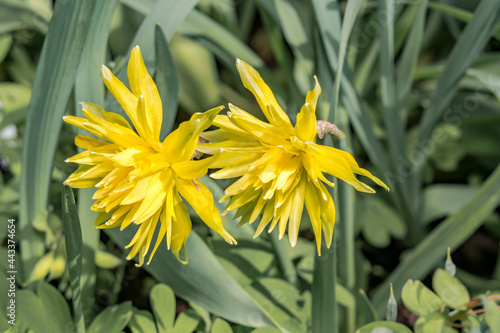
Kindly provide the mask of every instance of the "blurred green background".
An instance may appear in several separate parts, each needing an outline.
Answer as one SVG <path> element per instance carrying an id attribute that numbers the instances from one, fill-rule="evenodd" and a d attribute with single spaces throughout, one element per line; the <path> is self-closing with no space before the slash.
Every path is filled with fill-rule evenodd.
<path id="1" fill-rule="evenodd" d="M 401 290 L 407 279 L 418 279 L 430 286 L 433 269 L 443 267 L 448 247 L 457 268 L 456 274 L 473 296 L 500 292 L 500 219 L 498 207 L 500 198 L 500 2 L 494 0 L 393 1 L 273 0 L 85 0 L 0 0 L 0 241 L 0 263 L 1 309 L 8 304 L 8 219 L 16 219 L 16 327 L 9 325 L 5 313 L 0 314 L 0 329 L 15 332 L 309 332 L 354 332 L 370 322 L 384 319 L 391 282 L 399 309 L 397 321 L 412 328 L 416 318 L 400 300 Z M 77 131 L 62 122 L 63 114 L 81 114 L 79 101 L 96 103 L 113 112 L 124 113 L 104 87 L 99 69 L 103 63 L 126 83 L 126 66 L 131 48 L 139 44 L 149 72 L 154 76 L 164 103 L 163 136 L 192 114 L 230 102 L 262 118 L 258 105 L 240 81 L 234 64 L 237 56 L 257 68 L 293 121 L 317 75 L 323 91 L 317 110 L 318 119 L 333 121 L 347 136 L 340 142 L 325 137 L 323 143 L 350 151 L 360 164 L 389 185 L 391 192 L 362 195 L 339 181 L 334 193 L 338 213 L 333 247 L 318 258 L 308 218 L 304 215 L 298 244 L 293 248 L 272 233 L 253 240 L 253 226 L 236 227 L 238 221 L 231 213 L 222 218 L 226 228 L 238 241 L 238 246 L 230 246 L 207 229 L 193 212 L 193 231 L 188 242 L 190 264 L 184 267 L 164 248 L 159 249 L 151 265 L 139 268 L 124 259 L 132 231 L 107 230 L 102 232 L 92 228 L 96 214 L 90 211 L 92 191 L 63 189 L 62 182 L 77 167 L 63 162 L 77 151 L 72 141 Z M 205 177 L 201 179 L 218 200 L 229 183 Z M 489 323 L 478 331 L 500 332 Z M 441 332 L 459 332 L 458 328 L 446 327 Z"/>

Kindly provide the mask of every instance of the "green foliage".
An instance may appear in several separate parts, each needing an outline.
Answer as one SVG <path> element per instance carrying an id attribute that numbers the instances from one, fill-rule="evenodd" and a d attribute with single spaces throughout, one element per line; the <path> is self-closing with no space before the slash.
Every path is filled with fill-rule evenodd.
<path id="1" fill-rule="evenodd" d="M 0 0 L 0 220 L 16 218 L 17 326 L 12 328 L 0 313 L 0 331 L 15 332 L 189 332 L 203 333 L 342 332 L 499 332 L 500 259 L 495 262 L 499 234 L 500 172 L 499 60 L 500 4 L 497 0 L 439 2 L 427 1 L 231 0 L 146 0 L 38 1 Z M 293 248 L 274 233 L 253 239 L 254 228 L 231 212 L 222 217 L 225 228 L 239 241 L 234 247 L 210 233 L 193 213 L 193 231 L 188 240 L 189 266 L 180 265 L 162 244 L 150 265 L 138 269 L 121 258 L 132 236 L 132 230 L 100 232 L 92 227 L 96 214 L 90 211 L 93 189 L 73 191 L 60 185 L 75 167 L 63 161 L 76 152 L 72 142 L 76 133 L 62 123 L 63 114 L 81 115 L 79 101 L 94 102 L 113 112 L 124 113 L 104 88 L 99 67 L 105 63 L 125 83 L 129 49 L 140 44 L 146 64 L 158 87 L 163 106 L 162 138 L 192 114 L 230 102 L 262 118 L 253 99 L 240 83 L 233 63 L 239 57 L 258 69 L 293 122 L 316 75 L 323 89 L 317 108 L 318 119 L 334 121 L 347 135 L 340 143 L 327 136 L 322 143 L 352 152 L 359 164 L 389 184 L 392 191 L 371 196 L 360 194 L 336 179 L 334 193 L 337 213 L 333 247 L 316 256 L 307 214 L 303 216 L 298 244 Z M 446 249 L 479 253 L 473 244 L 476 236 L 492 246 L 485 256 L 489 263 L 478 269 L 472 261 L 453 263 L 449 252 L 445 268 L 432 272 L 445 258 Z M 199 180 L 212 191 L 217 208 L 222 212 L 226 204 L 218 202 L 228 184 L 205 177 Z M 401 303 L 418 318 L 411 329 L 396 321 L 403 315 L 397 304 Z M 0 258 L 7 258 L 7 232 L 0 227 Z M 0 260 L 0 290 L 6 290 L 6 260 Z M 391 282 L 396 292 L 387 304 Z M 423 283 L 432 279 L 432 290 Z M 4 294 L 0 304 L 5 309 Z"/>

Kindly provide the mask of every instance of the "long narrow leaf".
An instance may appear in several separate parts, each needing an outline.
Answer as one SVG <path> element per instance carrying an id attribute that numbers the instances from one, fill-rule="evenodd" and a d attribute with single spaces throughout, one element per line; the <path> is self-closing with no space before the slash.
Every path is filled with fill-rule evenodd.
<path id="1" fill-rule="evenodd" d="M 72 190 L 69 186 L 64 186 L 62 196 L 64 233 L 65 237 L 67 259 L 69 272 L 70 284 L 72 295 L 72 301 L 74 313 L 74 322 L 78 333 L 82 333 L 85 332 L 85 327 L 80 280 L 82 272 L 82 234 L 74 196 Z"/>
<path id="2" fill-rule="evenodd" d="M 495 0 L 483 0 L 478 6 L 472 19 L 466 27 L 453 49 L 443 72 L 438 81 L 428 108 L 424 112 L 420 127 L 418 138 L 416 142 L 414 150 L 417 152 L 422 149 L 430 138 L 439 120 L 442 116 L 457 90 L 459 82 L 467 69 L 482 51 L 496 29 L 500 18 L 500 2 Z M 423 176 L 424 166 L 426 165 L 425 160 L 414 166 L 415 169 L 412 186 L 413 196 L 415 199 L 420 188 Z"/>
<path id="3" fill-rule="evenodd" d="M 485 219 L 495 208 L 500 202 L 500 164 L 486 181 L 478 192 L 471 200 L 460 209 L 445 220 L 428 235 L 405 259 L 386 279 L 376 291 L 373 297 L 373 302 L 379 314 L 383 314 L 389 293 L 389 286 L 391 282 L 396 290 L 395 295 L 399 297 L 401 289 L 407 279 L 422 279 L 443 260 L 446 255 L 447 248 L 455 249 L 469 237 L 483 224 Z"/>
<path id="4" fill-rule="evenodd" d="M 98 0 L 93 12 L 89 29 L 87 32 L 86 38 L 76 78 L 75 87 L 76 114 L 81 117 L 83 116 L 79 103 L 83 101 L 103 105 L 104 101 L 104 85 L 101 74 L 101 66 L 105 61 L 108 37 L 109 32 L 113 15 L 118 4 L 118 0 Z M 95 261 L 95 253 L 98 249 L 100 230 L 93 227 L 92 223 L 84 223 L 81 225 L 83 244 L 83 259 L 82 280 L 81 284 L 82 290 L 82 299 L 84 299 L 85 313 L 90 314 L 86 317 L 86 321 L 92 319 L 93 310 L 93 301 L 95 297 L 96 270 Z M 78 189 L 78 216 L 84 221 L 94 221 L 98 214 L 89 209 L 93 203 L 92 197 L 94 189 Z M 78 130 L 79 134 L 88 135 L 82 130 Z"/>
<path id="5" fill-rule="evenodd" d="M 161 132 L 161 140 L 166 137 L 166 135 L 172 130 L 177 112 L 179 87 L 177 73 L 170 50 L 167 39 L 160 26 L 156 26 L 155 33 L 156 70 L 155 80 L 162 101 L 163 117 Z"/>
<path id="6" fill-rule="evenodd" d="M 26 278 L 43 252 L 43 244 L 33 227 L 31 222 L 46 211 L 53 159 L 61 126 L 61 119 L 64 113 L 73 85 L 80 56 L 85 40 L 85 36 L 95 4 L 95 0 L 77 1 L 56 2 L 53 16 L 38 65 L 27 116 L 22 161 L 22 168 L 20 196 L 20 226 L 23 231 L 23 237 L 21 241 L 23 269 L 22 279 Z"/>

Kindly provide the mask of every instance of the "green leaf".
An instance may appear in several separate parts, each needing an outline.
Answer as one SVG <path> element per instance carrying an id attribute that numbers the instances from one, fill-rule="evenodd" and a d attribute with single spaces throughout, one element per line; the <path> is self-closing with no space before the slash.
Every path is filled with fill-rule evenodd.
<path id="1" fill-rule="evenodd" d="M 101 312 L 97 315 L 87 330 L 88 333 L 100 333 L 104 332 L 109 333 L 120 333 L 126 327 L 130 320 L 133 314 L 132 305 L 132 301 L 127 301 L 117 305 L 111 306 L 106 308 Z"/>
<path id="2" fill-rule="evenodd" d="M 63 116 L 71 93 L 90 20 L 96 0 L 76 1 L 56 2 L 54 12 L 44 44 L 37 69 L 27 116 L 23 150 L 22 165 L 26 166 L 30 165 L 35 167 L 23 167 L 21 176 L 20 215 L 19 223 L 24 235 L 20 242 L 23 271 L 21 278 L 25 279 L 34 266 L 39 257 L 43 254 L 43 243 L 33 229 L 31 221 L 47 208 L 48 196 L 53 160 L 55 153 Z"/>
<path id="3" fill-rule="evenodd" d="M 445 315 L 436 313 L 425 316 L 420 317 L 415 323 L 414 328 L 415 333 L 426 333 L 430 332 L 441 333 L 458 333 L 458 331 L 448 325 L 447 319 Z"/>
<path id="4" fill-rule="evenodd" d="M 388 321 L 377 321 L 368 324 L 362 327 L 355 332 L 358 333 L 376 333 L 374 332 L 381 333 L 412 333 L 410 329 L 406 326 L 402 324 L 394 322 Z"/>
<path id="5" fill-rule="evenodd" d="M 42 282 L 37 284 L 37 296 L 41 301 L 45 310 L 47 318 L 52 325 L 51 332 L 67 332 L 68 327 L 72 327 L 72 322 L 73 322 L 67 302 L 64 297 L 60 292 L 60 291 L 53 286 L 47 283 Z"/>
<path id="6" fill-rule="evenodd" d="M 469 293 L 467 289 L 457 278 L 452 276 L 451 274 L 444 270 L 439 268 L 436 271 L 433 276 L 432 282 L 434 290 L 444 303 L 454 309 L 461 310 L 466 310 L 466 303 L 470 302 L 470 297 Z"/>
<path id="7" fill-rule="evenodd" d="M 201 320 L 200 316 L 195 312 L 191 310 L 186 310 L 182 312 L 181 312 L 179 316 L 178 316 L 174 326 L 173 333 L 190 333 L 194 331 L 200 322 Z"/>
<path id="8" fill-rule="evenodd" d="M 64 230 L 66 248 L 66 252 L 68 263 L 70 284 L 72 293 L 74 316 L 74 322 L 78 332 L 85 332 L 85 326 L 83 309 L 82 304 L 80 279 L 82 274 L 82 237 L 79 218 L 78 215 L 75 200 L 72 189 L 68 186 L 63 186 L 62 199 L 63 208 L 62 206 Z"/>
<path id="9" fill-rule="evenodd" d="M 458 40 L 454 46 L 448 59 L 444 70 L 438 81 L 428 107 L 424 111 L 420 126 L 418 138 L 415 142 L 414 152 L 422 151 L 422 143 L 425 148 L 425 142 L 430 139 L 437 124 L 457 91 L 459 82 L 467 69 L 483 50 L 497 26 L 500 16 L 500 2 L 493 0 L 483 0 L 479 4 L 472 19 L 466 27 Z M 423 162 L 418 164 L 414 174 L 412 188 L 414 195 L 420 190 L 424 167 L 427 164 Z M 425 159 L 425 154 L 420 154 Z"/>
<path id="10" fill-rule="evenodd" d="M 407 233 L 407 226 L 401 215 L 400 215 L 390 206 L 384 201 L 375 196 L 363 196 L 358 201 L 357 218 L 356 222 L 358 223 L 357 228 L 361 229 L 363 236 L 367 242 L 374 246 L 381 248 L 387 247 L 391 241 L 391 237 L 401 239 L 405 237 Z"/>
<path id="11" fill-rule="evenodd" d="M 386 279 L 374 293 L 372 300 L 379 314 L 383 313 L 389 291 L 389 283 L 393 283 L 395 289 L 397 290 L 402 287 L 409 277 L 422 279 L 434 268 L 442 263 L 448 247 L 453 251 L 468 238 L 482 225 L 484 221 L 497 206 L 500 201 L 500 164 L 482 186 L 475 196 L 459 209 L 456 213 L 449 217 L 432 230 L 424 240 L 420 242 Z"/>
<path id="12" fill-rule="evenodd" d="M 440 298 L 420 281 L 418 280 L 408 280 L 403 287 L 401 294 L 401 297 L 404 304 L 410 311 L 419 316 L 424 316 L 431 313 L 439 312 L 442 302 Z"/>
<path id="13" fill-rule="evenodd" d="M 272 313 L 258 307 L 255 301 L 224 269 L 218 262 L 215 256 L 196 233 L 192 231 L 186 243 L 186 250 L 189 256 L 189 265 L 182 265 L 165 247 L 158 249 L 151 263 L 144 267 L 155 279 L 170 286 L 176 295 L 188 301 L 193 301 L 216 315 L 233 322 L 252 327 L 260 326 L 281 325 L 277 322 Z M 117 245 L 124 248 L 134 236 L 133 226 L 122 231 L 115 229 L 107 229 L 106 232 Z M 245 314 L 253 313 L 252 317 Z"/>
<path id="14" fill-rule="evenodd" d="M 57 330 L 53 330 L 53 326 L 46 314 L 47 307 L 46 309 L 41 301 L 34 292 L 28 289 L 22 289 L 17 292 L 16 297 L 17 308 L 16 315 L 16 322 L 19 326 L 19 330 L 22 332 L 31 329 L 36 329 L 40 332 L 58 332 Z"/>
<path id="15" fill-rule="evenodd" d="M 231 333 L 234 331 L 230 328 L 232 327 L 225 321 L 219 318 L 217 318 L 214 323 L 211 330 L 211 333 Z"/>
<path id="16" fill-rule="evenodd" d="M 101 66 L 106 62 L 107 46 L 112 19 L 118 5 L 118 0 L 105 1 L 101 0 L 96 3 L 91 19 L 90 26 L 88 30 L 77 73 L 74 95 L 75 101 L 75 115 L 83 117 L 81 102 L 88 102 L 104 106 L 104 84 L 101 72 Z M 94 201 L 92 197 L 95 189 L 78 189 L 78 213 L 81 220 L 88 222 L 81 225 L 83 245 L 82 271 L 81 282 L 84 312 L 87 313 L 86 319 L 88 324 L 94 314 L 93 304 L 95 299 L 96 269 L 95 260 L 101 231 L 93 226 L 91 222 L 97 218 L 98 213 L 89 209 Z M 89 135 L 86 131 L 79 129 L 75 132 L 81 135 Z M 79 148 L 79 152 L 84 151 Z"/>
<path id="17" fill-rule="evenodd" d="M 378 321 L 378 316 L 376 310 L 363 289 L 360 289 L 358 295 L 356 304 L 357 308 L 357 321 L 358 327 L 362 325 L 376 321 Z"/>
<path id="18" fill-rule="evenodd" d="M 150 302 L 151 308 L 156 320 L 157 328 L 159 333 L 168 333 L 173 329 L 175 317 L 176 309 L 176 302 L 174 293 L 170 287 L 164 284 L 157 284 L 151 289 L 150 296 Z"/>
<path id="19" fill-rule="evenodd" d="M 338 321 L 336 285 L 337 284 L 336 259 L 336 245 L 334 239 L 334 243 L 329 250 L 323 245 L 321 257 L 315 257 L 313 275 L 313 282 L 311 288 L 313 300 L 312 301 L 312 332 L 325 332 L 329 331 L 333 333 L 338 333 Z"/>
<path id="20" fill-rule="evenodd" d="M 131 329 L 132 333 L 153 333 L 157 332 L 156 326 L 154 321 L 153 316 L 149 311 L 145 310 L 140 310 L 134 307 L 133 310 L 133 314 L 127 326 Z"/>
<path id="21" fill-rule="evenodd" d="M 485 315 L 484 319 L 485 321 L 488 325 L 491 330 L 491 333 L 500 333 L 500 310 L 497 303 L 495 301 L 491 300 L 485 300 L 485 296 L 481 298 L 485 309 Z"/>
<path id="22" fill-rule="evenodd" d="M 155 31 L 156 72 L 154 78 L 162 101 L 163 117 L 160 140 L 163 140 L 172 130 L 177 112 L 179 87 L 177 73 L 166 37 L 161 27 L 157 25 Z"/>
<path id="23" fill-rule="evenodd" d="M 402 112 L 403 120 L 403 124 L 407 124 L 407 99 L 413 83 L 413 78 L 420 52 L 422 43 L 422 38 L 426 19 L 427 5 L 428 0 L 420 0 L 415 18 L 408 36 L 405 41 L 405 45 L 402 52 L 396 71 L 396 75 L 397 105 L 400 110 L 405 110 Z"/>
<path id="24" fill-rule="evenodd" d="M 473 18 L 474 14 L 470 12 L 463 9 L 451 6 L 444 3 L 429 2 L 428 6 L 432 9 L 436 10 L 442 13 L 450 15 L 466 23 L 467 23 Z M 500 27 L 497 27 L 493 36 L 496 39 L 500 41 Z"/>
<path id="25" fill-rule="evenodd" d="M 282 332 L 278 329 L 274 327 L 260 327 L 262 328 L 258 328 L 252 331 L 251 333 L 278 333 Z"/>
<path id="26" fill-rule="evenodd" d="M 435 220 L 455 212 L 459 209 L 478 192 L 478 188 L 472 186 L 459 184 L 433 184 L 426 187 L 424 195 L 425 207 L 423 220 L 425 223 L 429 223 Z"/>
<path id="27" fill-rule="evenodd" d="M 95 263 L 98 267 L 106 269 L 110 269 L 115 268 L 120 265 L 123 261 L 123 260 L 108 252 L 98 250 L 95 254 Z"/>

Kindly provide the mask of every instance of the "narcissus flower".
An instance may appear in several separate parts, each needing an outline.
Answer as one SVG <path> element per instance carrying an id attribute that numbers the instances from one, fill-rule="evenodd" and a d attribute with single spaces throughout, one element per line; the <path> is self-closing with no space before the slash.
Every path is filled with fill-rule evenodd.
<path id="1" fill-rule="evenodd" d="M 202 160 L 192 160 L 200 133 L 211 126 L 213 120 L 223 107 L 214 108 L 204 113 L 195 113 L 189 121 L 184 122 L 161 142 L 160 131 L 163 117 L 161 100 L 155 84 L 146 69 L 138 45 L 132 50 L 127 70 L 131 91 L 104 66 L 102 68 L 103 80 L 130 119 L 135 129 L 119 114 L 106 112 L 98 106 L 90 103 L 82 103 L 85 119 L 71 116 L 63 117 L 66 122 L 84 130 L 96 137 L 78 135 L 74 140 L 77 146 L 86 150 L 68 159 L 67 162 L 83 164 L 64 182 L 72 187 L 79 188 L 98 187 L 93 197 L 96 201 L 91 208 L 99 213 L 95 223 L 97 228 L 111 228 L 120 226 L 122 230 L 133 223 L 139 226 L 135 235 L 127 248 L 132 247 L 127 259 L 132 259 L 139 253 L 139 266 L 143 263 L 151 244 L 155 229 L 159 226 L 158 237 L 149 257 L 149 262 L 165 236 L 167 246 L 181 262 L 180 254 L 191 231 L 191 222 L 187 208 L 182 198 L 187 201 L 205 223 L 228 242 L 234 244 L 235 240 L 223 227 L 220 215 L 213 203 L 213 197 L 207 188 L 194 180 L 204 175 L 217 156 L 213 156 Z"/>
<path id="2" fill-rule="evenodd" d="M 241 60 L 237 60 L 237 67 L 244 86 L 252 92 L 269 123 L 260 120 L 234 105 L 229 105 L 230 110 L 226 116 L 218 115 L 213 123 L 221 129 L 203 133 L 202 137 L 210 142 L 198 145 L 198 150 L 205 153 L 214 154 L 223 151 L 212 167 L 221 169 L 210 176 L 216 179 L 241 177 L 225 190 L 225 195 L 220 201 L 230 199 L 225 212 L 237 209 L 237 216 L 242 216 L 241 223 L 253 223 L 260 214 L 262 216 L 254 237 L 258 236 L 270 224 L 269 233 L 278 225 L 280 240 L 284 235 L 288 224 L 288 236 L 292 247 L 296 244 L 304 204 L 311 220 L 319 255 L 321 248 L 321 237 L 323 232 L 328 247 L 331 243 L 335 218 L 335 205 L 325 185 L 334 186 L 323 174 L 327 173 L 345 181 L 359 191 L 370 193 L 375 192 L 372 188 L 358 180 L 354 174 L 366 176 L 388 190 L 385 184 L 366 170 L 359 167 L 354 158 L 347 152 L 331 147 L 316 144 L 317 122 L 315 111 L 321 88 L 316 78 L 315 88 L 307 94 L 305 103 L 298 114 L 296 125 L 292 125 L 289 118 L 279 105 L 272 92 L 255 69 Z"/>

